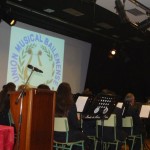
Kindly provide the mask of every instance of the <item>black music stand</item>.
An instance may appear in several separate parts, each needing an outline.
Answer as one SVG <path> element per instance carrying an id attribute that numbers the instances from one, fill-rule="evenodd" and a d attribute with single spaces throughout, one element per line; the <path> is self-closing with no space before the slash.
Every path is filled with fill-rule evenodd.
<path id="1" fill-rule="evenodd" d="M 86 102 L 83 110 L 82 115 L 87 114 L 91 106 L 94 99 L 95 98 L 91 95 L 89 96 L 88 97 L 88 98 Z"/>
<path id="2" fill-rule="evenodd" d="M 122 117 L 125 118 L 127 114 L 128 109 L 130 105 L 130 101 L 124 101 L 122 111 Z"/>
<path id="3" fill-rule="evenodd" d="M 114 110 L 117 104 L 117 98 L 116 96 L 104 95 L 101 94 L 97 96 L 93 101 L 90 107 L 89 106 L 89 110 L 85 113 L 83 113 L 83 118 L 88 119 L 100 119 L 101 121 L 102 132 L 101 139 L 102 143 L 103 141 L 103 134 L 104 120 L 107 120 L 110 116 Z M 103 145 L 101 145 L 101 149 L 103 149 Z"/>
<path id="4" fill-rule="evenodd" d="M 117 98 L 116 96 L 104 95 L 98 95 L 92 102 L 89 106 L 88 104 L 88 110 L 87 112 L 87 108 L 85 112 L 83 112 L 83 114 L 84 118 L 89 119 L 87 118 L 92 119 L 99 119 L 103 120 L 108 119 L 115 108 L 117 104 Z"/>
<path id="5" fill-rule="evenodd" d="M 78 116 L 79 114 L 81 129 L 82 127 L 82 119 L 80 118 L 84 118 L 81 116 L 86 112 L 88 112 L 86 111 L 90 109 L 88 109 L 91 103 L 92 99 L 93 96 L 91 94 L 90 96 L 84 95 L 80 95 L 82 94 L 78 95 L 78 97 L 76 97 L 76 101 L 75 101 L 77 109 Z"/>

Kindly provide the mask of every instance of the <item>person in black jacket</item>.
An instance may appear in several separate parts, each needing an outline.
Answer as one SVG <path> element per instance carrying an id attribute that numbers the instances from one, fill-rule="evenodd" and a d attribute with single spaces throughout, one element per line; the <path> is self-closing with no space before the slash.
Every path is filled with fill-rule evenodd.
<path id="1" fill-rule="evenodd" d="M 122 109 L 118 107 L 115 107 L 111 114 L 115 114 L 116 116 L 116 139 L 120 141 L 118 145 L 118 150 L 121 150 L 121 148 L 123 144 L 123 143 L 126 139 L 127 137 L 127 133 L 123 130 L 122 125 Z M 103 141 L 108 141 L 106 142 L 110 141 L 109 142 L 113 141 L 114 137 L 113 134 L 114 136 L 114 129 L 110 127 L 104 127 L 103 130 L 103 137 L 101 137 Z M 118 95 L 117 97 L 116 93 L 108 89 L 103 89 L 101 93 L 98 94 L 101 95 L 102 95 L 106 97 L 108 96 L 112 96 L 116 97 L 117 100 Z M 115 150 L 115 145 L 110 145 L 109 150 Z M 100 131 L 102 132 L 101 129 Z"/>
<path id="2" fill-rule="evenodd" d="M 132 116 L 133 120 L 133 134 L 137 135 L 138 134 L 142 134 L 143 136 L 143 140 L 144 142 L 145 131 L 143 122 L 139 115 L 140 113 L 140 108 L 137 104 L 136 106 L 136 102 L 135 97 L 133 93 L 127 93 L 124 99 L 124 102 L 127 106 L 128 105 L 124 116 Z M 134 144 L 134 150 L 140 150 L 141 145 L 140 144 L 140 140 L 136 140 L 136 144 Z M 131 147 L 131 144 L 129 140 L 129 147 Z M 126 130 L 127 133 L 129 134 L 128 132 L 130 131 Z"/>
<path id="3" fill-rule="evenodd" d="M 73 100 L 73 97 L 71 92 L 71 88 L 69 84 L 65 82 L 64 82 L 59 85 L 59 86 L 56 93 L 56 107 L 55 116 L 58 117 L 66 117 L 68 118 L 69 130 L 69 141 L 84 140 L 85 142 L 85 147 L 88 147 L 88 140 L 89 140 L 86 135 L 82 132 L 80 126 L 78 122 L 79 122 L 77 118 L 77 109 L 75 104 Z M 54 132 L 54 139 L 58 141 L 62 141 L 62 143 L 65 139 L 65 137 L 64 133 L 62 133 Z M 75 150 L 79 148 L 80 147 L 74 147 Z"/>
<path id="4" fill-rule="evenodd" d="M 16 85 L 14 83 L 10 82 L 9 83 L 3 86 L 3 89 L 0 93 L 0 125 L 10 125 L 8 113 L 10 109 L 10 103 L 9 92 L 15 91 L 16 87 Z"/>

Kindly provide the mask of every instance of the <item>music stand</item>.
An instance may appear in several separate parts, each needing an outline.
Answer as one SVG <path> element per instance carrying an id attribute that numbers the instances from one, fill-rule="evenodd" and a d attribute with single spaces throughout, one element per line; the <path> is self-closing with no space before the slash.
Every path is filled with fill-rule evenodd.
<path id="1" fill-rule="evenodd" d="M 98 95 L 93 101 L 89 108 L 89 110 L 84 113 L 84 118 L 95 119 L 101 119 L 103 120 L 108 119 L 115 108 L 117 103 L 117 98 L 116 96 L 104 95 Z"/>
<path id="2" fill-rule="evenodd" d="M 146 119 L 150 118 L 150 105 L 142 105 L 140 112 L 140 118 L 148 118 Z"/>
<path id="3" fill-rule="evenodd" d="M 90 109 L 88 109 L 90 105 L 92 100 L 92 96 L 78 95 L 77 99 L 75 103 L 77 108 L 78 117 L 80 121 L 80 122 L 82 128 L 82 119 L 80 118 L 84 118 L 82 117 L 85 112 L 88 112 L 86 111 Z"/>
<path id="4" fill-rule="evenodd" d="M 86 119 L 100 119 L 101 121 L 102 133 L 101 138 L 102 143 L 103 141 L 103 134 L 104 120 L 107 120 L 110 116 L 115 108 L 117 104 L 117 98 L 116 96 L 104 95 L 98 95 L 94 100 L 91 105 L 87 113 L 83 115 L 85 116 L 82 116 Z M 103 143 L 101 146 L 101 149 L 103 149 Z"/>
<path id="5" fill-rule="evenodd" d="M 77 100 L 76 101 L 77 112 L 80 113 L 82 113 L 87 102 L 88 98 L 88 96 L 78 96 Z"/>
<path id="6" fill-rule="evenodd" d="M 127 115 L 127 112 L 130 105 L 130 101 L 127 101 L 127 100 L 123 102 L 122 111 L 122 116 L 124 119 Z"/>

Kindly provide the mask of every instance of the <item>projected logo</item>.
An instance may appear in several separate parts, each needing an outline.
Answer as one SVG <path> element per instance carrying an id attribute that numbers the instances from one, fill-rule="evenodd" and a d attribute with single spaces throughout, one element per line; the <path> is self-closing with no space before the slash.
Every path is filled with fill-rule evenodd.
<path id="1" fill-rule="evenodd" d="M 12 39 L 18 32 L 20 29 L 22 33 L 26 34 L 19 39 L 16 39 L 15 42 L 12 40 L 11 41 L 9 55 L 8 74 L 7 79 L 8 81 L 12 81 L 17 85 L 25 84 L 28 79 L 30 75 L 32 70 L 27 67 L 29 63 L 30 64 L 38 68 L 43 71 L 43 73 L 35 72 L 34 71 L 28 83 L 29 87 L 36 87 L 40 84 L 47 84 L 52 90 L 56 90 L 58 86 L 62 81 L 63 67 L 64 43 L 64 40 L 56 38 L 37 33 L 22 29 L 14 27 L 12 31 L 11 38 Z"/>

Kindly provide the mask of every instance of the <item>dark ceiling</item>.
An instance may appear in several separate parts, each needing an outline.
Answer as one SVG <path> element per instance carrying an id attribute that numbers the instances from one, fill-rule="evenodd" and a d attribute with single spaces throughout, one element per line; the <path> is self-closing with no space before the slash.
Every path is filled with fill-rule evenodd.
<path id="1" fill-rule="evenodd" d="M 122 23 L 119 16 L 103 8 L 96 4 L 95 0 L 37 0 L 2 0 L 3 4 L 10 8 L 17 20 L 44 28 L 50 30 L 57 32 L 77 38 L 92 42 L 94 41 L 98 41 L 102 39 L 107 39 L 121 43 L 129 44 L 134 43 L 136 47 L 138 42 L 141 46 L 141 42 L 145 46 L 149 47 L 150 43 L 149 40 L 150 36 L 149 32 L 142 32 L 134 27 L 129 23 Z M 47 10 L 48 12 L 44 11 Z"/>

